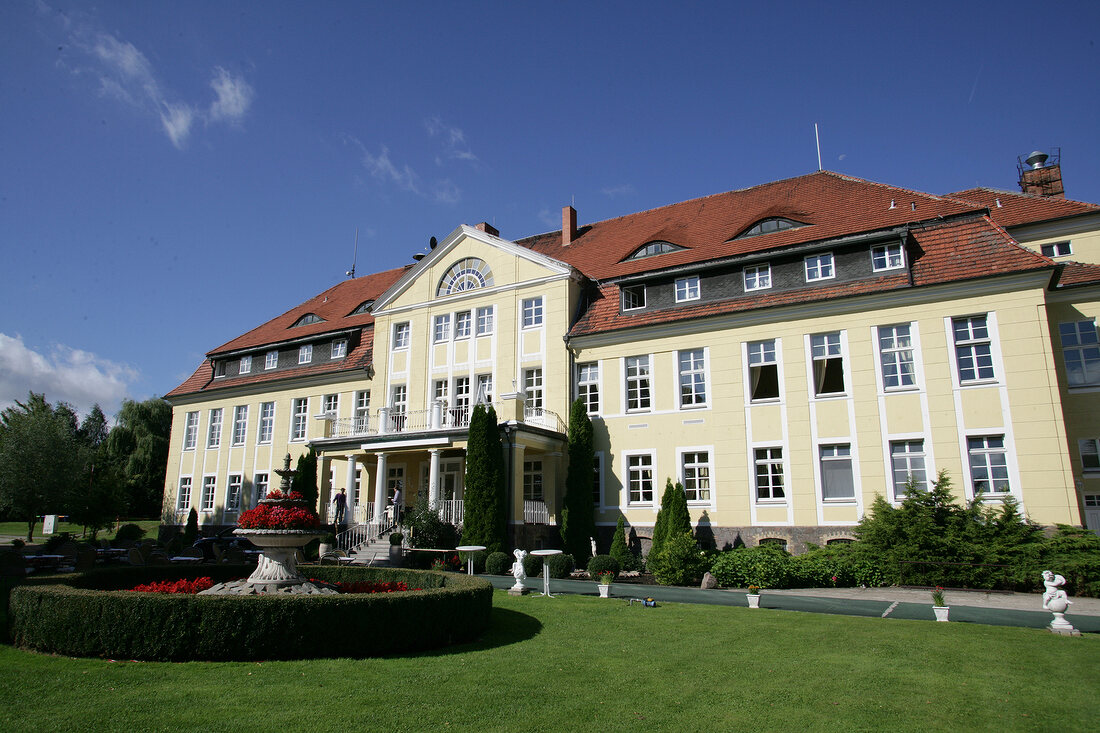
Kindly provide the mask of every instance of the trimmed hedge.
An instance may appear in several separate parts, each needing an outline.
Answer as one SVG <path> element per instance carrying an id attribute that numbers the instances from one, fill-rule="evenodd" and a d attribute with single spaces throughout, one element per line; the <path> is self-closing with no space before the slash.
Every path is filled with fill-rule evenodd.
<path id="1" fill-rule="evenodd" d="M 102 569 L 47 585 L 21 585 L 11 590 L 9 610 L 11 637 L 14 645 L 37 651 L 79 656 L 178 661 L 196 660 L 229 661 L 373 656 L 418 651 L 475 639 L 488 627 L 492 603 L 492 586 L 487 580 L 461 575 L 399 569 L 328 566 L 302 567 L 304 576 L 324 581 L 400 581 L 423 590 L 394 593 L 311 596 L 208 596 L 126 592 L 140 583 L 208 576 L 219 582 L 248 575 L 246 566 L 152 567 Z"/>
<path id="2" fill-rule="evenodd" d="M 512 566 L 514 560 L 512 556 L 502 552 L 495 552 L 489 554 L 486 560 L 485 567 L 485 572 L 492 575 L 510 575 Z"/>

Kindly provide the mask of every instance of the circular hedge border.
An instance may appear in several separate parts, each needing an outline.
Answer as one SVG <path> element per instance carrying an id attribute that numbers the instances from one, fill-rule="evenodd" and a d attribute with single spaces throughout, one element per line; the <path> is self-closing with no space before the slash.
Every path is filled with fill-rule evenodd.
<path id="1" fill-rule="evenodd" d="M 332 566 L 302 566 L 304 576 L 323 581 L 399 581 L 419 590 L 391 593 L 302 596 L 210 596 L 132 592 L 125 590 L 142 583 L 208 576 L 219 582 L 247 576 L 251 567 L 217 566 L 111 568 L 63 578 L 50 585 L 21 585 L 12 589 L 8 610 L 12 644 L 31 650 L 75 656 L 167 661 L 231 661 L 373 656 L 419 651 L 475 639 L 488 627 L 492 604 L 492 585 L 485 579 L 426 571 Z"/>

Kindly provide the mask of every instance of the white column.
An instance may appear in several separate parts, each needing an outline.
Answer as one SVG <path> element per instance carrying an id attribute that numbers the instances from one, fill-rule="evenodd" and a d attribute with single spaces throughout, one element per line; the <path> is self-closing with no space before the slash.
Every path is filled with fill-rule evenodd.
<path id="1" fill-rule="evenodd" d="M 387 470 L 387 457 L 385 453 L 377 453 L 377 463 L 375 487 L 375 492 L 374 515 L 372 519 L 372 524 L 381 524 L 385 513 L 387 498 L 386 484 Z"/>
<path id="2" fill-rule="evenodd" d="M 348 465 L 346 476 L 346 505 L 344 521 L 347 524 L 354 523 L 354 514 L 355 510 L 353 502 L 354 489 L 357 465 L 357 456 L 353 453 L 346 456 Z M 349 515 L 351 519 L 349 522 Z"/>
<path id="3" fill-rule="evenodd" d="M 433 509 L 437 508 L 440 500 L 440 478 L 439 474 L 440 470 L 440 461 L 441 449 L 430 449 L 429 492 L 429 507 Z"/>
<path id="4" fill-rule="evenodd" d="M 430 421 L 429 425 L 432 430 L 438 430 L 442 428 L 443 424 L 443 404 L 442 400 L 436 399 L 430 403 Z"/>
<path id="5" fill-rule="evenodd" d="M 387 406 L 378 409 L 378 434 L 387 434 L 391 432 L 390 416 L 391 408 Z"/>

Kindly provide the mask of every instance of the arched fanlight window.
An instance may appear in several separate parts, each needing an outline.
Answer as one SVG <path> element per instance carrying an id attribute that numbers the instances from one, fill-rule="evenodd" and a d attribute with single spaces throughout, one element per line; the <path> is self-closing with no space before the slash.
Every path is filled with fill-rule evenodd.
<path id="1" fill-rule="evenodd" d="M 667 253 L 678 251 L 685 248 L 666 241 L 658 240 L 649 242 L 636 250 L 625 259 L 630 260 L 641 259 Z"/>
<path id="2" fill-rule="evenodd" d="M 298 327 L 322 322 L 325 320 L 313 313 L 307 313 L 299 318 L 291 327 Z"/>
<path id="3" fill-rule="evenodd" d="M 781 217 L 770 217 L 760 221 L 734 238 L 738 239 L 781 231 L 806 226 L 806 224 L 785 218 Z"/>
<path id="4" fill-rule="evenodd" d="M 368 312 L 374 301 L 372 300 L 366 300 L 354 309 L 349 315 L 350 316 L 369 313 Z"/>
<path id="5" fill-rule="evenodd" d="M 441 279 L 437 291 L 437 296 L 443 296 L 463 291 L 486 287 L 493 285 L 493 275 L 487 263 L 477 258 L 465 258 L 452 265 Z"/>

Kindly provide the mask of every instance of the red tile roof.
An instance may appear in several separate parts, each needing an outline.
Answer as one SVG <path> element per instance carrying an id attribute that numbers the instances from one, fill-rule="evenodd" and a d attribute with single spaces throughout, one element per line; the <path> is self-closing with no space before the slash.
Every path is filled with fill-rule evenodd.
<path id="1" fill-rule="evenodd" d="M 989 209 L 992 219 L 1003 227 L 1008 227 L 1100 212 L 1100 206 L 1093 204 L 1054 197 L 1045 197 L 1017 192 L 1005 191 L 989 188 L 975 188 L 950 194 L 950 197 L 972 202 Z"/>
<path id="2" fill-rule="evenodd" d="M 1100 283 L 1100 265 L 1087 263 L 1067 262 L 1058 280 L 1057 285 L 1058 288 Z"/>

